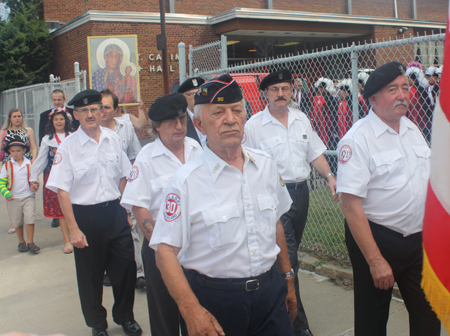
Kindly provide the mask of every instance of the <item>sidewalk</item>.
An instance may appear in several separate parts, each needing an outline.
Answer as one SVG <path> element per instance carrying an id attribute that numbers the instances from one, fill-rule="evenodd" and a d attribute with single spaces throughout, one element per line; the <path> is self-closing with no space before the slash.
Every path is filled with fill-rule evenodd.
<path id="1" fill-rule="evenodd" d="M 92 333 L 85 324 L 81 311 L 76 283 L 73 254 L 69 255 L 63 254 L 63 242 L 60 228 L 51 228 L 50 221 L 42 216 L 42 190 L 36 194 L 38 216 L 36 226 L 35 243 L 43 249 L 36 255 L 17 252 L 17 235 L 8 235 L 7 231 L 9 226 L 4 197 L 0 201 L 0 334 L 9 331 L 21 331 L 44 335 L 55 333 L 62 333 L 68 336 L 88 336 Z M 315 336 L 353 336 L 353 292 L 332 282 L 326 278 L 306 271 L 300 271 L 300 280 L 302 300 L 310 322 L 310 326 Z M 388 336 L 409 336 L 407 312 L 402 302 L 393 300 L 388 328 Z M 151 336 L 149 324 L 145 290 L 136 290 L 135 309 L 135 317 L 144 331 L 143 336 Z M 121 328 L 112 321 L 110 314 L 113 300 L 111 287 L 104 289 L 104 305 L 108 311 L 109 335 L 114 336 L 124 335 Z M 441 336 L 448 336 L 447 332 L 443 331 Z"/>

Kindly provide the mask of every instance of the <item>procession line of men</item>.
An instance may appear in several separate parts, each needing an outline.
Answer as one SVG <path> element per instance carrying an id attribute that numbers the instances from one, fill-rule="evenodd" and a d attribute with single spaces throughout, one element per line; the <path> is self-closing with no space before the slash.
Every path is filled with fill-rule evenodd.
<path id="1" fill-rule="evenodd" d="M 299 295 L 297 251 L 306 222 L 309 194 L 306 180 L 309 174 L 309 162 L 326 180 L 336 202 L 342 197 L 346 226 L 346 240 L 354 270 L 355 294 L 355 335 L 385 335 L 391 294 L 394 280 L 398 282 L 410 316 L 411 335 L 439 335 L 440 325 L 420 289 L 421 249 L 421 225 L 429 166 L 429 148 L 416 126 L 404 117 L 409 104 L 409 90 L 401 63 L 391 62 L 374 71 L 367 82 L 364 95 L 373 105 L 367 117 L 356 123 L 338 145 L 339 161 L 337 183 L 323 154 L 326 148 L 302 111 L 287 108 L 293 92 L 291 73 L 286 69 L 271 73 L 259 84 L 268 99 L 268 106 L 248 121 L 241 89 L 234 79 L 227 74 L 199 85 L 198 79 L 188 79 L 185 88 L 195 89 L 193 118 L 188 114 L 189 100 L 181 92 L 158 98 L 148 111 L 156 141 L 141 149 L 132 168 L 116 133 L 99 125 L 101 94 L 91 89 L 79 93 L 72 100 L 75 118 L 80 121 L 80 129 L 60 144 L 47 187 L 59 193 L 62 208 L 70 228 L 75 257 L 81 304 L 87 325 L 93 328 L 93 335 L 107 336 L 106 311 L 101 304 L 103 272 L 106 268 L 111 280 L 115 299 L 113 317 L 127 335 L 140 335 L 142 331 L 132 315 L 136 271 L 131 234 L 124 208 L 133 211 L 145 238 L 142 252 L 146 277 L 151 330 L 153 335 L 178 335 L 180 328 L 183 335 L 312 335 Z M 208 141 L 203 148 L 186 135 L 189 120 Z"/>

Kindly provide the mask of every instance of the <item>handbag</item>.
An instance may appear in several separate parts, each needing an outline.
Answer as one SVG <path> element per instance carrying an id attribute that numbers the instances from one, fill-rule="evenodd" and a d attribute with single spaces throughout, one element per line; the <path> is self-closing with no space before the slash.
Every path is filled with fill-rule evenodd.
<path id="1" fill-rule="evenodd" d="M 3 134 L 1 142 L 0 160 L 1 161 L 3 161 L 5 154 L 4 150 L 3 149 L 7 131 L 5 130 L 3 130 Z"/>

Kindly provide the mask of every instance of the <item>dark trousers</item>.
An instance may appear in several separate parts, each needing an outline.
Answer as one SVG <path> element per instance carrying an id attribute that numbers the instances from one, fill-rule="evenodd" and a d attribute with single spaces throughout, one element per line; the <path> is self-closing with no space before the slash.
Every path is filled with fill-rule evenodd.
<path id="1" fill-rule="evenodd" d="M 155 251 L 148 246 L 149 242 L 145 237 L 142 248 L 142 256 L 145 274 L 146 283 L 147 299 L 151 332 L 152 336 L 179 336 L 179 313 L 177 305 L 169 293 L 162 278 L 161 274 L 156 265 L 155 256 Z"/>
<path id="2" fill-rule="evenodd" d="M 409 314 L 410 336 L 440 336 L 440 323 L 426 299 L 421 286 L 422 259 L 423 255 L 422 246 L 422 233 L 417 233 L 406 237 L 381 225 L 369 222 L 374 239 L 383 256 L 392 268 L 394 278 L 397 283 Z M 388 290 L 381 290 L 375 287 L 369 266 L 352 235 L 346 221 L 345 228 L 346 242 L 353 268 L 354 290 L 355 336 L 385 336 L 387 323 L 389 316 L 389 309 L 392 292 L 392 288 Z"/>
<path id="3" fill-rule="evenodd" d="M 134 247 L 130 227 L 127 221 L 127 215 L 125 209 L 121 207 L 118 199 L 107 203 L 85 206 L 73 205 L 73 210 L 77 224 L 86 237 L 89 246 L 82 249 L 74 248 L 75 261 L 79 293 L 82 311 L 87 325 L 92 328 L 101 329 L 107 329 L 106 310 L 102 305 L 103 283 L 103 276 L 105 269 L 110 277 L 115 302 L 112 311 L 114 321 L 119 325 L 134 319 L 133 312 L 136 278 L 136 264 L 134 258 Z"/>
<path id="4" fill-rule="evenodd" d="M 258 290 L 252 291 L 227 289 L 229 290 L 216 289 L 202 286 L 195 280 L 198 273 L 194 271 L 188 271 L 191 276 L 188 280 L 192 290 L 202 306 L 210 312 L 217 320 L 223 329 L 226 335 L 237 336 L 287 336 L 292 335 L 291 325 L 289 319 L 285 302 L 287 291 L 287 284 L 285 279 L 277 272 L 275 267 L 272 267 L 269 280 L 260 286 Z M 183 319 L 180 320 L 182 336 L 188 336 L 186 325 Z M 232 279 L 228 279 L 227 282 L 231 286 Z"/>
<path id="5" fill-rule="evenodd" d="M 297 189 L 288 188 L 288 190 L 293 202 L 289 211 L 282 215 L 280 219 L 284 229 L 290 263 L 295 275 L 294 281 L 298 305 L 297 306 L 297 316 L 292 325 L 294 333 L 309 328 L 307 317 L 301 301 L 298 275 L 299 265 L 297 252 L 301 241 L 307 218 L 309 203 L 309 191 L 306 181 L 299 186 L 297 183 Z M 290 183 L 286 185 L 290 187 Z"/>

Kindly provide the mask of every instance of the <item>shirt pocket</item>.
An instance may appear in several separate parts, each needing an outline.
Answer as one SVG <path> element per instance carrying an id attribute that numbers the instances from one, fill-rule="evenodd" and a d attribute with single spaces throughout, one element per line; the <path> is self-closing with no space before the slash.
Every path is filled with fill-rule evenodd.
<path id="1" fill-rule="evenodd" d="M 260 231 L 265 235 L 269 237 L 274 237 L 276 230 L 276 221 L 277 205 L 274 198 L 268 194 L 258 194 L 257 197 L 258 206 L 260 213 L 260 220 L 257 221 L 257 226 Z"/>
<path id="2" fill-rule="evenodd" d="M 431 149 L 427 146 L 412 146 L 412 148 L 417 158 L 417 167 L 423 179 L 428 179 L 430 174 L 430 161 L 429 159 L 431 155 Z"/>
<path id="3" fill-rule="evenodd" d="M 375 167 L 373 173 L 376 180 L 375 182 L 379 188 L 390 188 L 400 186 L 406 182 L 405 167 L 404 161 L 402 155 L 398 149 L 393 149 L 393 150 L 382 152 L 372 155 L 372 159 L 374 163 Z"/>
<path id="4" fill-rule="evenodd" d="M 218 207 L 215 207 L 211 210 L 202 211 L 203 219 L 209 230 L 209 243 L 212 248 L 217 250 L 228 246 L 239 241 L 239 228 L 240 222 L 239 209 L 237 203 L 233 203 Z"/>
<path id="5" fill-rule="evenodd" d="M 109 153 L 105 155 L 106 166 L 107 168 L 107 172 L 109 175 L 110 173 L 113 178 L 118 178 L 116 177 L 120 174 L 119 159 L 118 155 L 113 153 Z"/>
<path id="6" fill-rule="evenodd" d="M 172 176 L 172 174 L 165 174 L 167 175 L 163 175 L 151 180 L 150 182 L 151 186 L 154 191 L 161 189 L 165 190 Z"/>
<path id="7" fill-rule="evenodd" d="M 276 136 L 264 140 L 260 142 L 260 145 L 261 149 L 267 153 L 272 156 L 277 163 L 284 163 L 284 162 L 287 158 L 287 156 L 285 142 L 281 136 Z"/>
<path id="8" fill-rule="evenodd" d="M 81 184 L 91 184 L 96 182 L 100 177 L 98 173 L 98 168 L 94 159 L 90 159 L 81 162 L 76 165 L 75 170 L 75 175 L 74 173 L 75 180 Z"/>

